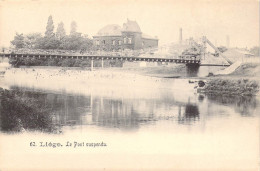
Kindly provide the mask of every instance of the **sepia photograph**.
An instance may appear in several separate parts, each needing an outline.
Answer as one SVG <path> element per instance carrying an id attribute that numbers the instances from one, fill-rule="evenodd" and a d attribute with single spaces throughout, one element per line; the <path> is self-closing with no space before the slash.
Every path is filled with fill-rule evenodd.
<path id="1" fill-rule="evenodd" d="M 0 0 L 0 171 L 25 171 L 66 170 L 71 171 L 96 170 L 123 171 L 127 170 L 208 171 L 260 171 L 260 53 L 259 0 L 104 0 Z"/>

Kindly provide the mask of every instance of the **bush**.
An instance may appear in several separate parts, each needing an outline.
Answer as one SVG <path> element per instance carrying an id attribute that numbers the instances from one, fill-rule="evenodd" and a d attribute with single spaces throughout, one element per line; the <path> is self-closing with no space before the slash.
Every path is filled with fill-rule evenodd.
<path id="1" fill-rule="evenodd" d="M 83 60 L 79 65 L 81 67 L 90 67 L 91 65 L 91 61 L 87 60 Z"/>
<path id="2" fill-rule="evenodd" d="M 64 67 L 73 67 L 75 62 L 75 60 L 71 59 L 64 59 L 63 61 L 62 59 L 61 66 Z"/>
<path id="3" fill-rule="evenodd" d="M 47 65 L 50 66 L 57 66 L 59 61 L 60 60 L 54 59 L 48 59 L 47 61 Z"/>
<path id="4" fill-rule="evenodd" d="M 259 86 L 257 81 L 251 80 L 251 81 L 247 79 L 232 80 L 222 79 L 213 79 L 209 81 L 208 82 L 206 86 L 205 92 L 216 93 L 228 94 L 247 95 L 255 95 L 259 90 Z"/>
<path id="5" fill-rule="evenodd" d="M 52 124 L 52 118 L 48 109 L 46 109 L 44 105 L 40 103 L 36 100 L 32 98 L 26 97 L 23 94 L 23 92 L 14 90 L 12 91 L 4 90 L 0 90 L 1 101 L 0 110 L 0 114 L 1 120 L 0 129 L 5 132 L 19 132 L 23 130 L 23 129 L 28 130 L 39 130 L 45 132 L 52 132 L 56 131 L 56 126 L 55 128 Z"/>

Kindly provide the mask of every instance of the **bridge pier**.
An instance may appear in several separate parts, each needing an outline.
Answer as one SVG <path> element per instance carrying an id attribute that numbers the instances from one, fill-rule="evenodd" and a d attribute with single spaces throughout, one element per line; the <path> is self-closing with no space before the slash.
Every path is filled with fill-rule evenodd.
<path id="1" fill-rule="evenodd" d="M 186 64 L 186 73 L 188 77 L 196 77 L 198 74 L 199 69 L 200 65 L 201 64 L 193 63 L 188 63 L 190 64 Z"/>
<path id="2" fill-rule="evenodd" d="M 91 71 L 93 71 L 94 63 L 93 64 L 93 59 L 91 59 Z"/>
<path id="3" fill-rule="evenodd" d="M 101 68 L 105 67 L 104 66 L 104 61 L 102 57 L 101 62 Z"/>

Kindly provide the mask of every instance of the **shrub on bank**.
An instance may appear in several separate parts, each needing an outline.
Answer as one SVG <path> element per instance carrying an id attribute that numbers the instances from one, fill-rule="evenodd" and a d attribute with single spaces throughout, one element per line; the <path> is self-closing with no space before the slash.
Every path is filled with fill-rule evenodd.
<path id="1" fill-rule="evenodd" d="M 44 104 L 41 103 L 33 98 L 28 97 L 24 96 L 24 92 L 14 90 L 10 91 L 8 90 L 0 89 L 1 104 L 0 107 L 0 129 L 4 132 L 19 132 L 23 130 L 39 130 L 45 132 L 56 132 L 57 128 L 52 124 L 52 117 L 49 110 L 45 108 Z M 35 96 L 32 93 L 31 96 Z"/>
<path id="2" fill-rule="evenodd" d="M 254 80 L 244 79 L 237 79 L 233 80 L 225 79 L 213 79 L 208 81 L 204 91 L 207 93 L 225 94 L 238 95 L 255 95 L 259 90 L 259 84 L 258 82 Z"/>

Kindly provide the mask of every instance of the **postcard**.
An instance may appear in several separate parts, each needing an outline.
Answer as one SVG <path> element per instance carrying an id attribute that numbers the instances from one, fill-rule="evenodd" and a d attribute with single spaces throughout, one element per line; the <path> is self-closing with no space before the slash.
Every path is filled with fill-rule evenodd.
<path id="1" fill-rule="evenodd" d="M 0 170 L 25 170 L 121 170 L 145 170 L 208 171 L 219 170 L 227 171 L 250 170 L 255 171 L 259 170 L 260 156 L 259 150 L 260 120 L 260 96 L 259 7 L 259 0 L 161 0 L 15 0 L 0 0 Z"/>

